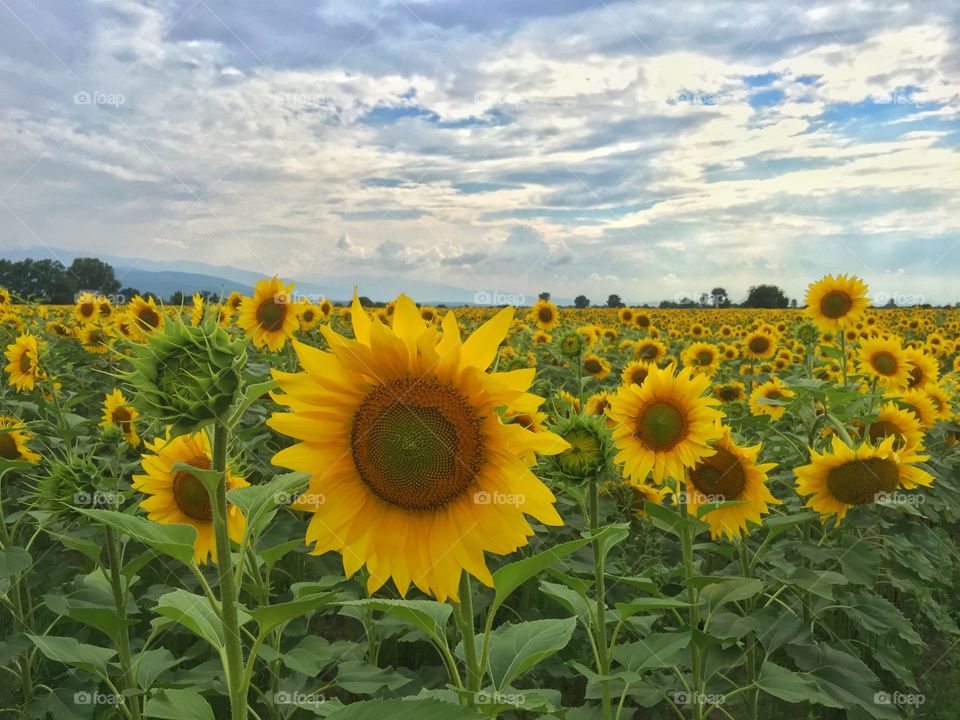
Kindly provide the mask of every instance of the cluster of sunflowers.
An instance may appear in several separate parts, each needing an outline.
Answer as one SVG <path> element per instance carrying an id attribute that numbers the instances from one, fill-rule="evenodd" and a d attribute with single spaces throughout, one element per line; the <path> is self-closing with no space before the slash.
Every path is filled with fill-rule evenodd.
<path id="1" fill-rule="evenodd" d="M 140 508 L 153 523 L 194 527 L 194 562 L 223 564 L 231 546 L 217 537 L 220 530 L 241 550 L 249 538 L 248 519 L 237 505 L 224 501 L 220 518 L 210 476 L 225 494 L 250 486 L 250 474 L 226 456 L 224 437 L 256 412 L 275 433 L 270 463 L 307 478 L 289 508 L 309 514 L 303 535 L 312 555 L 339 553 L 346 579 L 361 571 L 370 595 L 390 581 L 402 598 L 414 587 L 439 601 L 469 602 L 468 575 L 493 588 L 488 555 L 510 555 L 528 544 L 538 528 L 563 525 L 558 497 L 584 487 L 615 502 L 631 523 L 642 522 L 654 508 L 667 508 L 706 524 L 715 540 L 740 541 L 786 500 L 786 487 L 770 483 L 775 468 L 825 523 L 842 521 L 853 509 L 934 484 L 924 444 L 935 428 L 950 446 L 960 436 L 953 403 L 960 366 L 959 317 L 948 311 L 870 308 L 865 284 L 843 274 L 810 284 L 804 310 L 744 310 L 562 309 L 545 299 L 519 314 L 512 308 L 420 308 L 406 295 L 377 308 L 295 300 L 292 286 L 274 278 L 260 281 L 249 298 L 235 293 L 215 304 L 195 294 L 191 308 L 167 307 L 139 296 L 119 307 L 97 294 L 84 294 L 72 308 L 16 304 L 0 289 L 2 326 L 10 336 L 4 370 L 14 394 L 61 408 L 72 405 L 71 372 L 83 362 L 59 366 L 58 357 L 71 351 L 117 384 L 105 387 L 99 421 L 134 453 L 143 441 L 142 471 L 129 478 Z M 21 404 L 19 411 L 0 417 L 0 458 L 14 463 L 43 464 L 37 441 Z M 781 438 L 797 452 L 791 461 L 766 449 Z M 58 427 L 70 425 L 66 411 L 58 409 Z"/>

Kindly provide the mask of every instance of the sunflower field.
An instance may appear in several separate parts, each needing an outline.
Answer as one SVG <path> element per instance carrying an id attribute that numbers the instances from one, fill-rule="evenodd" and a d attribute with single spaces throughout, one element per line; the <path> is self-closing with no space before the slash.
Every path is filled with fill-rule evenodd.
<path id="1" fill-rule="evenodd" d="M 794 310 L 561 308 L 543 299 L 530 308 L 422 307 L 404 295 L 378 308 L 300 297 L 278 278 L 261 280 L 249 295 L 173 308 L 139 296 L 122 305 L 89 293 L 72 306 L 35 305 L 0 291 L 4 363 L 0 435 L 0 709 L 8 718 L 442 720 L 513 718 L 704 720 L 959 718 L 960 708 L 960 435 L 956 398 L 960 377 L 960 310 L 872 308 L 862 281 L 840 274 L 810 284 L 804 308 Z"/>

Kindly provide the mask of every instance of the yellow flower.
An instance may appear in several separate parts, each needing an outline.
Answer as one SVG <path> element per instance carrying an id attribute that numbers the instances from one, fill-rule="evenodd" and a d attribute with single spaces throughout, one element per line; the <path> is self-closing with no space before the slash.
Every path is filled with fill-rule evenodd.
<path id="1" fill-rule="evenodd" d="M 933 476 L 912 464 L 923 461 L 928 457 L 904 451 L 898 454 L 894 449 L 895 437 L 887 437 L 878 447 L 866 442 L 855 449 L 848 446 L 839 438 L 834 436 L 831 451 L 821 453 L 811 450 L 811 463 L 795 470 L 798 494 L 811 496 L 804 506 L 819 512 L 824 523 L 831 515 L 836 515 L 838 524 L 854 506 L 872 503 L 900 488 L 911 489 L 932 484 Z"/>
<path id="2" fill-rule="evenodd" d="M 682 354 L 682 360 L 685 366 L 692 369 L 695 372 L 711 377 L 716 373 L 720 366 L 720 357 L 716 346 L 710 344 L 705 342 L 697 342 L 690 345 Z"/>
<path id="3" fill-rule="evenodd" d="M 165 319 L 163 314 L 152 297 L 145 299 L 139 295 L 134 297 L 130 304 L 129 313 L 135 322 L 136 326 L 142 333 L 150 334 L 163 328 Z"/>
<path id="4" fill-rule="evenodd" d="M 272 278 L 259 281 L 256 285 L 253 297 L 242 299 L 237 325 L 247 333 L 256 348 L 266 347 L 271 351 L 277 351 L 283 347 L 288 338 L 292 338 L 298 326 L 296 307 L 291 301 L 292 283 L 286 286 L 275 276 Z"/>
<path id="5" fill-rule="evenodd" d="M 859 372 L 877 381 L 882 386 L 888 388 L 905 388 L 910 381 L 913 365 L 904 353 L 899 340 L 892 338 L 886 339 L 877 337 L 865 340 L 861 344 L 859 352 Z"/>
<path id="6" fill-rule="evenodd" d="M 773 356 L 776 350 L 776 341 L 775 337 L 765 332 L 759 331 L 755 331 L 746 336 L 744 340 L 744 356 L 751 359 L 767 359 Z"/>
<path id="7" fill-rule="evenodd" d="M 126 441 L 132 446 L 136 447 L 140 442 L 135 425 L 135 421 L 139 417 L 139 413 L 124 396 L 120 389 L 115 389 L 105 396 L 101 426 L 106 427 L 119 427 Z"/>
<path id="8" fill-rule="evenodd" d="M 545 331 L 551 330 L 559 325 L 559 312 L 557 306 L 553 303 L 547 300 L 538 300 L 536 304 L 532 306 L 529 315 L 530 319 L 535 322 L 538 328 Z"/>
<path id="9" fill-rule="evenodd" d="M 753 415 L 768 415 L 775 421 L 781 419 L 788 406 L 763 403 L 761 399 L 781 401 L 795 397 L 795 393 L 787 388 L 778 378 L 774 378 L 756 387 L 750 396 L 750 410 Z"/>
<path id="10" fill-rule="evenodd" d="M 591 376 L 599 380 L 607 377 L 610 373 L 610 363 L 600 356 L 593 353 L 588 353 L 583 356 L 583 369 Z"/>
<path id="11" fill-rule="evenodd" d="M 561 438 L 545 430 L 534 432 L 517 423 L 504 424 L 498 412 L 536 416 L 543 399 L 527 392 L 536 374 L 533 369 L 487 373 L 512 322 L 513 308 L 502 310 L 462 342 L 454 314 L 445 315 L 441 329 L 424 322 L 412 301 L 402 294 L 395 305 L 390 328 L 368 317 L 355 296 L 351 316 L 355 340 L 345 338 L 327 327 L 320 328 L 331 350 L 324 351 L 293 341 L 303 373 L 272 372 L 283 392 L 274 400 L 291 408 L 291 413 L 275 413 L 267 422 L 273 428 L 300 441 L 274 455 L 274 464 L 312 474 L 307 492 L 293 507 L 314 513 L 305 537 L 314 554 L 339 551 L 348 577 L 365 565 L 368 572 L 367 588 L 372 594 L 391 578 L 402 596 L 412 583 L 441 601 L 456 597 L 463 569 L 488 585 L 493 585 L 483 552 L 505 555 L 527 544 L 533 532 L 524 515 L 531 515 L 546 525 L 562 525 L 552 492 L 528 469 L 536 453 L 554 455 L 569 447 Z"/>
<path id="12" fill-rule="evenodd" d="M 721 534 L 730 539 L 744 534 L 748 530 L 747 522 L 761 523 L 761 517 L 769 512 L 769 504 L 781 504 L 770 492 L 766 485 L 767 475 L 777 464 L 758 464 L 757 459 L 761 448 L 761 444 L 751 447 L 740 447 L 733 441 L 730 429 L 724 426 L 722 436 L 713 443 L 714 454 L 699 461 L 695 467 L 689 469 L 685 489 L 687 504 L 692 515 L 697 516 L 697 509 L 705 504 L 738 501 L 743 503 L 714 509 L 704 514 L 702 519 L 710 525 L 712 538 L 718 538 Z"/>
<path id="13" fill-rule="evenodd" d="M 692 374 L 688 367 L 675 376 L 671 369 L 663 370 L 652 365 L 643 385 L 622 385 L 611 401 L 607 414 L 614 422 L 613 436 L 619 452 L 615 460 L 624 464 L 625 475 L 635 482 L 643 482 L 652 471 L 654 483 L 662 483 L 668 476 L 678 480 L 684 478 L 684 470 L 716 452 L 708 444 L 721 435 L 719 422 L 724 414 L 713 407 L 718 401 L 703 396 L 710 384 L 705 376 Z"/>
<path id="14" fill-rule="evenodd" d="M 211 470 L 212 458 L 209 439 L 204 430 L 194 434 L 160 438 L 144 444 L 151 454 L 142 455 L 141 464 L 145 474 L 133 476 L 133 488 L 150 496 L 139 504 L 146 511 L 148 519 L 163 524 L 187 524 L 193 526 L 197 532 L 194 548 L 194 560 L 199 564 L 207 563 L 208 558 L 217 563 L 217 552 L 214 534 L 212 510 L 209 495 L 201 480 L 186 470 L 172 471 L 177 462 L 203 470 Z M 247 522 L 240 509 L 228 503 L 227 526 L 230 539 L 241 543 Z M 242 477 L 234 476 L 228 469 L 224 475 L 228 490 L 249 485 Z"/>
<path id="15" fill-rule="evenodd" d="M 8 345 L 5 355 L 9 363 L 4 369 L 9 375 L 9 384 L 15 386 L 18 392 L 33 390 L 37 380 L 42 378 L 42 371 L 40 370 L 38 353 L 39 349 L 37 338 L 28 333 L 19 336 L 14 343 Z"/>
<path id="16" fill-rule="evenodd" d="M 20 420 L 7 416 L 0 416 L 0 458 L 9 461 L 36 464 L 40 459 L 40 455 L 35 452 L 31 451 L 27 443 L 32 440 L 32 436 L 24 427 Z"/>
<path id="17" fill-rule="evenodd" d="M 828 275 L 815 283 L 811 283 L 806 294 L 806 312 L 823 332 L 831 332 L 843 329 L 858 319 L 868 307 L 870 300 L 866 297 L 867 287 L 860 279 L 854 276 L 839 275 L 835 276 Z"/>

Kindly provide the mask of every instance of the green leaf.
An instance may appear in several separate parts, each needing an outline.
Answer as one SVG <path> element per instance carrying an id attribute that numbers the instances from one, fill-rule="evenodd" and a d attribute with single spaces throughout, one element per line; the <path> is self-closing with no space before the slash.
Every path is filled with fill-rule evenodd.
<path id="1" fill-rule="evenodd" d="M 410 683 L 411 679 L 403 675 L 393 668 L 381 668 L 367 663 L 361 660 L 338 662 L 338 672 L 336 680 L 336 685 L 351 693 L 359 695 L 371 695 L 383 689 L 394 691 Z"/>
<path id="2" fill-rule="evenodd" d="M 310 595 L 287 602 L 256 608 L 249 613 L 259 626 L 259 633 L 264 636 L 278 626 L 293 619 L 314 611 L 331 603 L 337 596 L 336 592 Z"/>
<path id="3" fill-rule="evenodd" d="M 161 689 L 155 695 L 147 700 L 145 707 L 145 717 L 150 718 L 156 718 L 164 720 L 216 720 L 213 711 L 206 699 L 197 692 L 179 689 Z"/>
<path id="4" fill-rule="evenodd" d="M 302 472 L 292 472 L 274 477 L 269 482 L 228 490 L 227 499 L 242 510 L 245 515 L 249 517 L 258 512 L 286 504 L 304 488 L 309 480 L 311 474 Z"/>
<path id="5" fill-rule="evenodd" d="M 541 580 L 540 586 L 541 592 L 553 599 L 563 607 L 577 616 L 588 628 L 592 623 L 592 610 L 587 596 L 568 586 Z"/>
<path id="6" fill-rule="evenodd" d="M 159 597 L 155 611 L 158 615 L 168 618 L 184 626 L 211 644 L 216 650 L 221 651 L 224 646 L 224 641 L 221 622 L 205 596 L 193 594 L 181 588 L 179 588 Z"/>
<path id="7" fill-rule="evenodd" d="M 614 525 L 601 529 L 596 536 L 585 537 L 566 542 L 527 558 L 508 564 L 493 573 L 495 597 L 488 612 L 495 613 L 510 594 L 525 582 L 552 564 L 590 543 L 595 537 L 599 537 L 602 542 L 608 532 L 614 532 L 618 526 Z"/>
<path id="8" fill-rule="evenodd" d="M 161 673 L 177 665 L 182 661 L 175 658 L 169 650 L 162 648 L 152 650 L 142 651 L 135 660 L 137 685 L 144 690 L 149 690 Z"/>
<path id="9" fill-rule="evenodd" d="M 821 692 L 816 682 L 808 673 L 793 672 L 768 660 L 764 663 L 756 683 L 759 688 L 765 692 L 789 703 L 811 702 L 837 708 L 843 706 Z"/>
<path id="10" fill-rule="evenodd" d="M 705 587 L 701 592 L 701 600 L 707 603 L 708 609 L 712 612 L 724 604 L 748 599 L 757 595 L 763 591 L 763 583 L 757 579 L 742 577 L 734 577 Z"/>
<path id="11" fill-rule="evenodd" d="M 192 565 L 194 556 L 194 544 L 196 537 L 196 530 L 192 526 L 184 524 L 174 524 L 170 525 L 153 522 L 140 517 L 109 510 L 87 509 L 77 507 L 77 511 L 102 523 L 188 565 Z"/>
<path id="12" fill-rule="evenodd" d="M 687 608 L 690 606 L 688 602 L 670 598 L 640 598 L 628 603 L 618 603 L 616 606 L 622 618 L 626 619 L 640 613 L 657 610 Z"/>
<path id="13" fill-rule="evenodd" d="M 772 540 L 786 532 L 792 528 L 815 519 L 818 517 L 817 513 L 810 511 L 803 511 L 803 512 L 787 515 L 771 516 L 764 519 L 764 525 L 768 528 L 769 540 Z"/>
<path id="14" fill-rule="evenodd" d="M 374 700 L 352 704 L 329 715 L 329 720 L 478 720 L 483 717 L 475 711 L 455 704 L 442 702 L 432 699 L 415 699 L 407 700 L 391 699 L 389 700 Z"/>
<path id="15" fill-rule="evenodd" d="M 107 664 L 116 653 L 114 650 L 81 643 L 71 637 L 43 636 L 27 635 L 48 659 L 107 676 Z"/>
<path id="16" fill-rule="evenodd" d="M 21 547 L 10 546 L 0 551 L 0 578 L 8 577 L 28 569 L 31 565 L 32 560 L 29 552 Z"/>
<path id="17" fill-rule="evenodd" d="M 345 602 L 341 605 L 365 607 L 385 612 L 421 630 L 436 642 L 440 642 L 441 638 L 445 636 L 445 630 L 452 608 L 449 604 L 423 600 L 398 600 L 376 599 L 371 598 Z"/>
<path id="18" fill-rule="evenodd" d="M 502 690 L 527 671 L 542 661 L 563 649 L 569 641 L 576 626 L 576 619 L 572 618 L 538 620 L 514 624 L 506 623 L 492 631 L 490 637 L 489 668 L 492 681 L 498 690 Z"/>
<path id="19" fill-rule="evenodd" d="M 623 644 L 614 649 L 614 658 L 627 669 L 638 673 L 644 670 L 670 667 L 678 663 L 682 653 L 691 641 L 691 632 L 653 633 L 636 642 Z"/>

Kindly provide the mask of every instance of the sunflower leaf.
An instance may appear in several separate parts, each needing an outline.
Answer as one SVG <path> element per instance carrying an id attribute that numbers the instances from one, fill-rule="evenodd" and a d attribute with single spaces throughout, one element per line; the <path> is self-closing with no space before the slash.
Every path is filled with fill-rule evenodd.
<path id="1" fill-rule="evenodd" d="M 196 537 L 196 531 L 192 526 L 184 524 L 159 524 L 137 516 L 109 510 L 89 509 L 77 507 L 77 511 L 102 523 L 188 565 L 192 565 L 194 557 L 194 544 Z"/>

